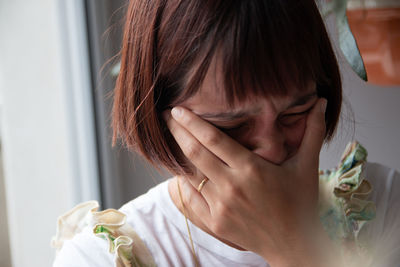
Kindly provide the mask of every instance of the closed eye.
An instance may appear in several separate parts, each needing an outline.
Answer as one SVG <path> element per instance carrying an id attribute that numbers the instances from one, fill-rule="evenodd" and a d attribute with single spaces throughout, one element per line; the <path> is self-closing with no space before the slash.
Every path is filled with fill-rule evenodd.
<path id="1" fill-rule="evenodd" d="M 223 131 L 230 131 L 239 130 L 243 128 L 248 124 L 246 123 L 240 123 L 240 124 L 229 126 L 225 126 L 215 125 L 214 123 L 214 126 Z"/>

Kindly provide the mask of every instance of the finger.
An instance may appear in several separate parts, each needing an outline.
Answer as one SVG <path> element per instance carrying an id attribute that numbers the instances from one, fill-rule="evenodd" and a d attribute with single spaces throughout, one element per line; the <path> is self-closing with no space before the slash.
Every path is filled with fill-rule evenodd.
<path id="1" fill-rule="evenodd" d="M 171 117 L 166 118 L 168 127 L 171 133 L 184 154 L 200 171 L 202 173 L 212 181 L 216 184 L 223 184 L 224 180 L 222 177 L 226 177 L 225 173 L 227 172 L 229 167 L 216 156 L 212 153 L 205 147 L 187 130 Z M 218 179 L 214 178 L 217 177 Z"/>
<path id="2" fill-rule="evenodd" d="M 189 110 L 181 107 L 174 107 L 171 112 L 174 119 L 178 122 L 198 140 L 202 144 L 230 167 L 238 170 L 243 164 L 244 160 L 249 160 L 254 156 L 251 152 L 227 135 Z"/>
<path id="3" fill-rule="evenodd" d="M 326 130 L 325 117 L 325 113 L 327 102 L 326 98 L 320 98 L 317 103 L 311 111 L 307 119 L 306 128 L 304 136 L 300 147 L 296 157 L 299 160 L 301 164 L 313 164 L 309 167 L 314 167 L 318 168 L 319 156 L 320 151 L 324 141 Z"/>
<path id="4" fill-rule="evenodd" d="M 182 208 L 182 211 L 187 213 L 186 216 L 190 218 L 196 217 L 201 220 L 206 220 L 210 218 L 210 212 L 209 205 L 203 196 L 199 193 L 197 191 L 189 182 L 186 178 L 182 177 L 178 177 L 176 180 L 176 185 L 178 188 L 178 195 L 179 193 L 182 200 L 181 204 Z"/>
<path id="5" fill-rule="evenodd" d="M 196 191 L 202 195 L 207 198 L 207 201 L 212 201 L 214 200 L 215 192 L 216 185 L 208 178 L 203 174 L 201 172 L 199 169 L 196 169 L 195 174 L 190 176 L 186 175 L 185 174 L 185 179 Z M 208 188 L 209 190 L 206 189 Z"/>

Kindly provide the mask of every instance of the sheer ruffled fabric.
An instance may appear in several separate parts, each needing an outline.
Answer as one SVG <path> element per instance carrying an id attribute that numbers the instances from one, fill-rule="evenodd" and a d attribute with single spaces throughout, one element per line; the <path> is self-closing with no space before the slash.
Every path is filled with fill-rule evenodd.
<path id="1" fill-rule="evenodd" d="M 137 234 L 126 222 L 126 217 L 123 213 L 113 209 L 110 209 L 98 212 L 99 205 L 97 201 L 88 201 L 78 205 L 68 212 L 58 218 L 57 232 L 52 241 L 52 246 L 58 250 L 62 248 L 64 241 L 71 239 L 77 234 L 81 232 L 86 227 L 91 227 L 94 235 L 108 242 L 109 252 L 114 254 L 115 267 L 145 267 L 156 266 L 150 252 Z"/>
<path id="2" fill-rule="evenodd" d="M 319 210 L 320 218 L 325 230 L 341 252 L 342 260 L 347 264 L 344 266 L 366 266 L 362 264 L 368 261 L 368 253 L 370 248 L 360 235 L 360 233 L 365 223 L 375 218 L 376 210 L 374 202 L 368 200 L 372 190 L 371 184 L 365 179 L 364 172 L 364 167 L 367 157 L 367 151 L 358 142 L 353 142 L 348 145 L 343 155 L 339 165 L 333 169 L 325 171 L 320 171 L 320 195 Z"/>

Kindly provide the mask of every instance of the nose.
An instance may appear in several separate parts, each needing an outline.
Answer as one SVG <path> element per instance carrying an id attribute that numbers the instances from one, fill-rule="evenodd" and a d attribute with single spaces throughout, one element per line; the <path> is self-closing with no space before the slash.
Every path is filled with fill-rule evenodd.
<path id="1" fill-rule="evenodd" d="M 263 131 L 255 132 L 252 138 L 252 151 L 264 159 L 274 164 L 279 165 L 283 163 L 287 158 L 290 152 L 286 143 L 286 139 L 284 133 L 276 126 Z"/>

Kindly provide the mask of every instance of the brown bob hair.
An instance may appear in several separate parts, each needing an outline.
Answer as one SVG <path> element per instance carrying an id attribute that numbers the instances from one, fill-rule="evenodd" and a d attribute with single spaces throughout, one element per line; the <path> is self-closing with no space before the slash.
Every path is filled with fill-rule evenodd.
<path id="1" fill-rule="evenodd" d="M 138 151 L 155 166 L 162 165 L 175 174 L 189 173 L 186 159 L 168 130 L 162 118 L 162 112 L 178 104 L 196 93 L 200 87 L 213 58 L 217 56 L 223 61 L 222 72 L 226 99 L 231 106 L 238 100 L 254 95 L 284 95 L 289 93 L 290 88 L 303 89 L 311 80 L 316 82 L 318 95 L 328 100 L 326 115 L 326 140 L 330 139 L 335 131 L 341 109 L 342 93 L 340 74 L 335 56 L 321 16 L 314 0 L 139 0 L 131 0 L 128 6 L 121 55 L 121 66 L 115 89 L 112 122 L 114 134 L 113 143 L 119 138 L 129 149 Z"/>

